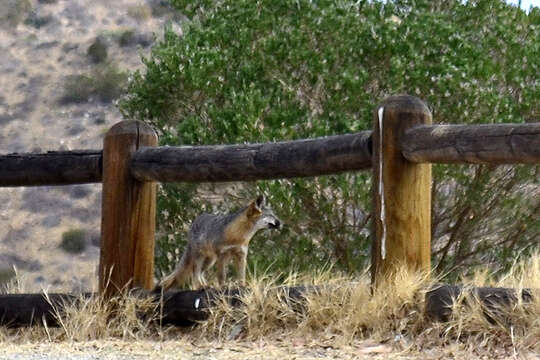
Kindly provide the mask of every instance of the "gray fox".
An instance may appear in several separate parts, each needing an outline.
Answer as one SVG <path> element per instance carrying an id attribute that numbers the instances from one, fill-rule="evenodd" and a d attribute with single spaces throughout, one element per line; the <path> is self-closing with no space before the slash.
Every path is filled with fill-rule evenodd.
<path id="1" fill-rule="evenodd" d="M 265 206 L 265 200 L 262 195 L 248 205 L 233 213 L 222 215 L 202 214 L 195 219 L 188 234 L 188 244 L 181 258 L 174 271 L 163 279 L 158 287 L 164 290 L 187 283 L 190 278 L 195 289 L 206 284 L 203 273 L 217 262 L 217 276 L 219 285 L 222 286 L 225 282 L 227 266 L 230 259 L 234 259 L 238 278 L 242 284 L 245 283 L 246 261 L 249 242 L 258 230 L 267 228 L 272 229 L 280 229 L 281 221 L 276 217 L 271 209 Z"/>

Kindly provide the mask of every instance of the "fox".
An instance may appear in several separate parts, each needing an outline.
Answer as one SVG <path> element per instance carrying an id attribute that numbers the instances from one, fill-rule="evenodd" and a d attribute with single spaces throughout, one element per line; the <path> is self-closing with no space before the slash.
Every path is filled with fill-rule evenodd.
<path id="1" fill-rule="evenodd" d="M 179 287 L 186 284 L 191 280 L 192 287 L 196 290 L 207 285 L 203 273 L 217 263 L 217 278 L 220 288 L 225 284 L 227 267 L 231 259 L 235 261 L 236 274 L 240 283 L 245 284 L 248 248 L 251 238 L 261 229 L 281 229 L 282 221 L 276 216 L 271 208 L 266 205 L 264 195 L 259 195 L 256 199 L 237 211 L 223 215 L 218 215 L 203 213 L 194 220 L 188 234 L 188 243 L 185 250 L 174 271 L 161 280 L 157 288 L 164 291 L 174 287 Z"/>

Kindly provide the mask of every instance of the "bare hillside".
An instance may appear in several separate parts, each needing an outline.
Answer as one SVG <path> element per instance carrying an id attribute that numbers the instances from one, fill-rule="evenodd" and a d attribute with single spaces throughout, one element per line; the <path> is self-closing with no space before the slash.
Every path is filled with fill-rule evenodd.
<path id="1" fill-rule="evenodd" d="M 141 66 L 140 54 L 147 54 L 153 41 L 160 36 L 164 23 L 168 21 L 178 28 L 178 21 L 166 4 L 156 0 L 141 1 L 133 0 L 105 1 L 61 0 L 1 0 L 0 17 L 0 153 L 45 152 L 51 150 L 98 149 L 102 147 L 102 137 L 109 127 L 122 119 L 114 103 L 127 79 L 127 72 Z M 96 279 L 95 273 L 99 255 L 99 239 L 101 187 L 99 184 L 53 187 L 0 188 L 0 282 L 12 276 L 14 265 L 29 291 L 39 291 L 42 287 L 50 291 L 91 289 Z M 79 234 L 83 239 L 82 252 L 67 252 L 60 247 L 63 234 L 68 230 L 80 230 Z"/>

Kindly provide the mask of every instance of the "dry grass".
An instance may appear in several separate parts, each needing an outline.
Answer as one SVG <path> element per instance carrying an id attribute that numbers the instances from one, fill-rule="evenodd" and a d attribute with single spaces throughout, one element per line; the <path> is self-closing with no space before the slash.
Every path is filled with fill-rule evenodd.
<path id="1" fill-rule="evenodd" d="M 400 354 L 418 355 L 435 351 L 440 354 L 463 354 L 478 357 L 534 356 L 540 352 L 540 294 L 535 294 L 533 303 L 519 302 L 509 309 L 501 309 L 495 320 L 490 322 L 474 299 L 459 298 L 454 307 L 454 316 L 446 323 L 433 322 L 424 317 L 424 294 L 434 283 L 419 274 L 401 272 L 393 279 L 382 284 L 371 294 L 368 275 L 357 277 L 337 276 L 330 271 L 307 276 L 291 275 L 283 282 L 278 283 L 277 277 L 261 276 L 250 279 L 249 290 L 239 298 L 246 306 L 235 307 L 224 301 L 213 309 L 209 319 L 190 329 L 161 328 L 156 318 L 142 317 L 140 310 L 159 312 L 159 307 L 147 300 L 125 295 L 107 302 L 99 298 L 81 299 L 78 306 L 67 305 L 65 313 L 57 314 L 61 328 L 39 327 L 24 329 L 0 329 L 0 341 L 21 344 L 45 341 L 54 342 L 85 342 L 95 340 L 127 340 L 164 342 L 181 338 L 193 342 L 228 343 L 255 343 L 263 341 L 276 341 L 282 343 L 315 341 L 322 346 L 326 343 L 345 348 L 367 341 L 387 347 Z M 494 279 L 486 273 L 478 273 L 470 279 L 463 279 L 463 283 L 469 285 L 540 289 L 540 256 L 536 255 L 524 262 L 515 265 L 511 272 L 499 279 Z M 283 290 L 283 286 L 316 285 L 317 291 L 310 291 L 304 300 L 293 299 Z M 16 292 L 22 287 L 20 283 L 8 292 Z"/>
<path id="2" fill-rule="evenodd" d="M 311 292 L 305 301 L 294 301 L 286 297 L 280 285 L 271 277 L 253 280 L 249 287 L 251 291 L 242 296 L 241 301 L 247 306 L 235 307 L 225 301 L 212 310 L 210 319 L 193 330 L 197 335 L 206 338 L 216 338 L 222 341 L 237 339 L 254 341 L 269 337 L 276 338 L 288 338 L 331 339 L 332 343 L 342 346 L 349 345 L 359 340 L 368 340 L 391 345 L 397 350 L 416 353 L 439 347 L 448 347 L 469 353 L 490 358 L 510 356 L 521 353 L 540 353 L 540 294 L 535 294 L 533 303 L 519 302 L 510 308 L 499 309 L 490 323 L 476 298 L 463 296 L 456 300 L 453 317 L 446 323 L 433 322 L 424 316 L 424 305 L 425 292 L 433 286 L 434 282 L 421 275 L 403 271 L 394 278 L 382 284 L 371 294 L 369 278 L 365 275 L 358 278 L 338 277 L 327 272 L 308 279 L 290 276 L 285 285 L 294 286 L 307 283 L 319 286 L 318 291 Z M 536 255 L 525 262 L 517 264 L 510 272 L 500 279 L 493 279 L 485 272 L 475 274 L 471 279 L 462 279 L 466 286 L 486 286 L 540 289 L 540 256 Z"/>

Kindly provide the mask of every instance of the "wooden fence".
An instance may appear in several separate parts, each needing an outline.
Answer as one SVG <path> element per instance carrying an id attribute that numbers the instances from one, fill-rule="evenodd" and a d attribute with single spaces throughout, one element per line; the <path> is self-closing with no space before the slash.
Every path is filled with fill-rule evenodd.
<path id="1" fill-rule="evenodd" d="M 157 147 L 157 134 L 147 125 L 136 121 L 126 121 L 114 125 L 105 136 L 103 151 L 50 152 L 46 154 L 13 154 L 0 156 L 0 186 L 25 186 L 58 185 L 101 182 L 103 186 L 100 263 L 99 268 L 100 292 L 109 295 L 127 286 L 151 290 L 153 286 L 154 248 L 156 204 L 156 182 L 206 182 L 239 181 L 314 176 L 369 169 L 373 171 L 373 209 L 375 232 L 372 254 L 372 280 L 388 275 L 398 266 L 404 265 L 417 270 L 430 271 L 431 213 L 431 163 L 514 164 L 540 164 L 540 123 L 473 125 L 432 125 L 432 116 L 427 106 L 418 98 L 402 95 L 388 98 L 374 110 L 373 130 L 351 134 L 293 141 L 259 144 L 202 146 Z M 0 298 L 0 311 L 10 305 Z"/>

